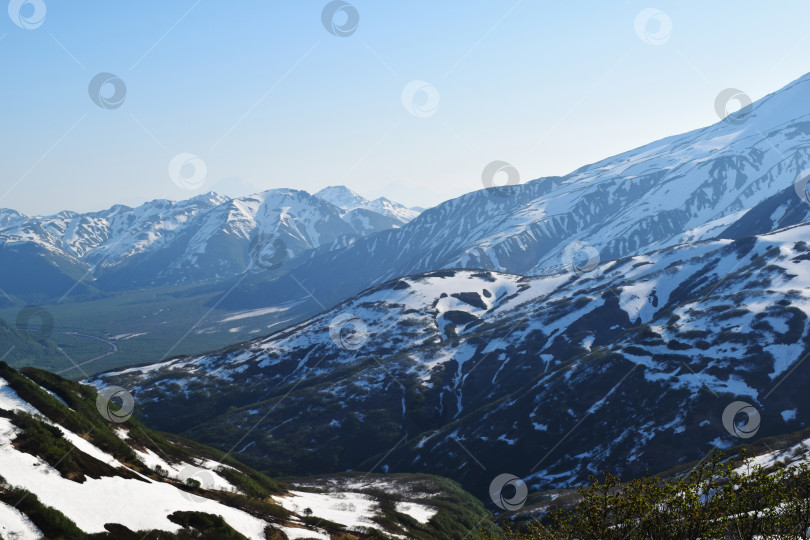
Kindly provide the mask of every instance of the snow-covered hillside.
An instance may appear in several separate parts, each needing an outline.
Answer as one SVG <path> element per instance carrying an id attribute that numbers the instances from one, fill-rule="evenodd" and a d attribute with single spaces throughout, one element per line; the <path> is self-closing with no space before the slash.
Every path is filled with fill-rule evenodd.
<path id="1" fill-rule="evenodd" d="M 23 399 L 10 383 L 42 400 L 41 408 L 65 407 L 61 412 L 76 422 L 79 415 L 61 398 L 46 399 L 54 395 L 16 374 L 4 369 L 6 378 L 0 378 L 0 474 L 6 489 L 21 488 L 47 506 L 56 509 L 85 533 L 100 533 L 108 531 L 106 524 L 119 524 L 133 531 L 161 530 L 175 532 L 182 528 L 169 517 L 176 512 L 200 512 L 221 516 L 235 530 L 250 538 L 263 538 L 268 523 L 244 511 L 203 495 L 195 495 L 201 491 L 180 486 L 190 478 L 197 480 L 202 491 L 217 490 L 236 493 L 240 490 L 219 474 L 216 469 L 230 465 L 221 465 L 211 459 L 176 459 L 168 456 L 177 452 L 174 445 L 143 447 L 131 436 L 128 427 L 117 427 L 114 432 L 122 441 L 118 446 L 112 444 L 102 436 L 103 425 L 97 425 L 88 433 L 75 432 L 50 418 L 34 405 Z M 20 447 L 20 440 L 29 439 L 29 431 L 46 428 L 38 426 L 48 426 L 58 430 L 52 435 L 71 453 L 59 461 L 56 454 Z M 8 538 L 40 538 L 44 533 L 33 522 L 5 499 L 0 504 L 0 512 L 18 516 L 16 522 L 6 523 Z M 122 463 L 127 448 L 135 459 L 129 464 Z M 164 466 L 165 475 L 161 479 L 154 472 Z M 33 415 L 21 422 L 20 413 Z M 104 444 L 107 448 L 103 451 L 97 444 Z M 145 437 L 139 433 L 137 438 L 142 441 Z M 131 438 L 132 446 L 126 444 Z"/>
<path id="2" fill-rule="evenodd" d="M 475 520 L 487 518 L 482 506 L 460 490 L 445 491 L 427 477 L 369 475 L 314 478 L 289 486 L 277 483 L 206 447 L 178 439 L 169 439 L 128 418 L 132 410 L 107 401 L 93 403 L 95 394 L 88 388 L 33 369 L 23 375 L 0 363 L 0 534 L 5 538 L 81 538 L 83 534 L 99 534 L 98 538 L 145 538 L 150 532 L 186 533 L 181 537 L 231 538 L 234 531 L 248 538 L 315 538 L 329 540 L 333 535 L 351 531 L 356 538 L 380 537 L 381 533 L 410 538 L 414 519 L 420 532 L 453 539 L 434 530 L 430 520 L 439 514 L 438 499 L 447 511 L 446 497 L 454 497 L 459 506 L 451 511 L 479 512 Z M 384 486 L 397 515 L 390 515 L 377 494 Z M 475 524 L 459 520 L 469 529 Z"/>
<path id="3" fill-rule="evenodd" d="M 474 493 L 485 492 L 489 469 L 504 464 L 538 490 L 573 485 L 604 468 L 630 473 L 660 470 L 700 457 L 713 447 L 726 448 L 736 440 L 721 424 L 723 407 L 736 399 L 752 403 L 763 416 L 761 435 L 796 430 L 808 404 L 803 388 L 810 376 L 792 370 L 809 350 L 810 268 L 809 224 L 805 224 L 753 238 L 696 242 L 601 264 L 595 268 L 532 278 L 482 271 L 445 270 L 398 279 L 370 290 L 313 319 L 236 349 L 103 375 L 94 380 L 96 385 L 117 384 L 133 388 L 149 422 L 225 448 L 232 443 L 221 427 L 248 425 L 253 414 L 267 415 L 239 458 L 286 474 L 328 463 L 337 468 L 360 468 L 383 457 L 394 471 L 424 471 L 453 477 Z M 308 450 L 289 450 L 301 436 L 309 440 Z M 224 403 L 237 407 L 222 413 Z"/>

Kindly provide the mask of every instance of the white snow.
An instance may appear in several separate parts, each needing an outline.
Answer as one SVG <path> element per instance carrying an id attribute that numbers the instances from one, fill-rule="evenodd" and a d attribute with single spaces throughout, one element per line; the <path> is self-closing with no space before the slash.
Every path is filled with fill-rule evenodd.
<path id="1" fill-rule="evenodd" d="M 36 540 L 44 537 L 36 526 L 23 514 L 15 508 L 4 503 L 0 502 L 0 537 L 9 540 Z"/>
<path id="2" fill-rule="evenodd" d="M 74 433 L 66 429 L 60 425 L 55 425 L 62 433 L 65 439 L 75 446 L 79 450 L 105 463 L 114 467 L 124 467 L 120 462 L 110 455 L 104 452 L 88 441 Z"/>
<path id="3" fill-rule="evenodd" d="M 304 515 L 305 509 L 309 508 L 317 516 L 326 520 L 345 525 L 348 529 L 357 529 L 361 527 L 379 527 L 372 520 L 379 510 L 379 506 L 377 502 L 368 496 L 360 493 L 345 492 L 325 493 L 315 493 L 299 491 L 290 491 L 290 495 L 274 496 L 274 500 L 280 504 L 286 509 L 300 515 Z"/>
<path id="4" fill-rule="evenodd" d="M 133 449 L 136 454 L 143 463 L 153 471 L 159 466 L 167 473 L 168 477 L 184 481 L 191 477 L 200 482 L 202 489 L 232 491 L 236 491 L 236 487 L 229 482 L 215 471 L 217 464 L 211 461 L 201 462 L 200 465 L 194 465 L 183 462 L 171 464 L 152 451 L 148 449 L 144 451 Z"/>
<path id="5" fill-rule="evenodd" d="M 301 539 L 312 540 L 330 540 L 330 536 L 326 531 L 320 530 L 314 530 L 288 526 L 284 526 L 279 529 L 286 534 L 289 540 L 297 540 Z"/>
<path id="6" fill-rule="evenodd" d="M 783 421 L 787 422 L 791 420 L 795 420 L 797 415 L 797 409 L 793 408 L 795 409 L 785 410 L 780 413 L 783 419 Z"/>
<path id="7" fill-rule="evenodd" d="M 419 215 L 419 212 L 381 197 L 373 201 L 370 201 L 345 186 L 330 186 L 314 194 L 314 196 L 326 201 L 344 210 L 347 215 L 357 209 L 363 209 L 372 211 L 395 219 L 402 223 L 407 223 Z"/>
<path id="8" fill-rule="evenodd" d="M 267 308 L 264 308 L 239 312 L 224 318 L 220 322 L 222 323 L 231 322 L 248 318 L 258 317 L 264 315 L 286 311 L 288 308 L 271 307 Z"/>
<path id="9" fill-rule="evenodd" d="M 45 504 L 57 508 L 87 533 L 103 532 L 105 523 L 118 523 L 134 530 L 156 529 L 175 532 L 179 527 L 165 517 L 178 510 L 205 512 L 222 516 L 234 529 L 251 538 L 262 538 L 266 523 L 243 512 L 202 497 L 192 496 L 166 483 L 117 477 L 87 478 L 83 484 L 63 478 L 60 473 L 37 457 L 16 450 L 12 445 L 18 429 L 8 419 L 0 418 L 0 474 L 10 485 L 23 487 L 36 495 Z M 149 467 L 160 464 L 171 476 L 181 480 L 192 477 L 198 480 L 205 489 L 235 490 L 234 486 L 214 471 L 215 463 L 207 460 L 195 465 L 184 463 L 170 465 L 150 450 L 135 451 Z M 55 425 L 76 449 L 114 467 L 124 467 L 121 463 L 86 440 L 61 426 Z M 21 410 L 41 417 L 45 421 L 54 424 L 23 400 L 0 378 L 0 408 L 8 410 Z M 3 526 L 13 527 L 26 537 L 25 524 L 11 514 L 7 508 L 0 506 L 0 533 Z M 116 432 L 121 438 L 126 438 L 126 431 L 118 428 Z M 12 538 L 10 533 L 3 537 Z"/>
<path id="10" fill-rule="evenodd" d="M 437 512 L 437 509 L 426 505 L 410 502 L 398 502 L 395 506 L 396 511 L 403 514 L 409 515 L 417 521 L 424 524 L 428 522 Z"/>
<path id="11" fill-rule="evenodd" d="M 22 486 L 36 495 L 44 504 L 57 508 L 87 533 L 103 532 L 105 523 L 117 523 L 134 530 L 146 530 L 153 529 L 175 532 L 180 528 L 166 517 L 176 511 L 198 511 L 222 516 L 231 527 L 250 538 L 263 538 L 263 530 L 268 524 L 241 511 L 198 496 L 193 497 L 169 484 L 116 477 L 89 478 L 82 484 L 62 477 L 57 471 L 38 458 L 15 450 L 11 445 L 16 429 L 7 419 L 0 418 L 0 473 L 10 485 Z"/>
<path id="12" fill-rule="evenodd" d="M 0 408 L 11 411 L 18 410 L 38 415 L 40 414 L 35 408 L 20 398 L 16 392 L 10 387 L 5 379 L 0 378 Z"/>

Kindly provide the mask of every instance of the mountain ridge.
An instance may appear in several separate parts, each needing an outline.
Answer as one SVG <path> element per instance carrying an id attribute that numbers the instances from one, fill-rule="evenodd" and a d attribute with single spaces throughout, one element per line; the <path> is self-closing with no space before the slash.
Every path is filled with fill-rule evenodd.
<path id="1" fill-rule="evenodd" d="M 329 202 L 300 190 L 275 189 L 244 197 L 232 198 L 211 192 L 175 202 L 159 198 L 134 208 L 122 205 L 99 211 L 86 213 L 63 211 L 50 216 L 28 216 L 9 209 L 0 210 L 0 253 L 6 252 L 7 267 L 15 268 L 30 262 L 25 252 L 33 250 L 45 253 L 52 261 L 48 269 L 56 275 L 63 273 L 62 268 L 77 268 L 71 274 L 88 274 L 84 288 L 123 289 L 154 284 L 169 284 L 207 281 L 237 275 L 244 271 L 259 271 L 275 267 L 305 251 L 341 236 L 356 237 L 399 226 L 417 214 L 395 203 L 388 206 L 369 201 L 349 210 L 340 209 Z M 5 284 L 11 294 L 29 292 L 13 283 Z"/>

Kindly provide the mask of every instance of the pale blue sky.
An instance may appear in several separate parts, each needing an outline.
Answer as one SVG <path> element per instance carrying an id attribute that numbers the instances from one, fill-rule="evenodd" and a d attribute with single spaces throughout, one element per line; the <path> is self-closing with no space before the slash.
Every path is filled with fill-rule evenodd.
<path id="1" fill-rule="evenodd" d="M 335 37 L 322 26 L 321 13 L 327 2 L 305 0 L 224 2 L 211 0 L 104 2 L 43 0 L 48 10 L 39 28 L 22 29 L 0 11 L 0 63 L 4 79 L 0 89 L 2 168 L 0 175 L 0 205 L 31 213 L 100 209 L 119 202 L 134 204 L 155 198 L 181 199 L 211 189 L 219 180 L 236 177 L 260 189 L 289 187 L 311 190 L 342 183 L 369 197 L 384 195 L 411 205 L 430 205 L 481 187 L 481 171 L 490 161 L 505 160 L 517 167 L 523 180 L 568 172 L 580 166 L 659 138 L 716 122 L 714 99 L 720 91 L 733 86 L 757 99 L 810 71 L 809 2 L 799 0 L 778 2 L 669 0 L 650 3 L 633 0 L 574 2 L 469 0 L 392 2 L 352 0 L 361 22 L 349 37 Z M 179 188 L 168 176 L 169 161 L 183 151 L 197 155 L 207 165 L 207 179 L 195 192 Z M 120 107 L 109 111 L 92 103 L 87 85 L 98 72 L 114 73 L 126 83 L 126 98 Z M 415 117 L 402 105 L 401 92 L 414 79 L 431 83 L 440 97 L 437 109 L 428 117 Z M 651 6 L 664 12 L 673 25 L 667 40 L 658 46 L 644 42 L 633 28 L 638 13 Z M 653 21 L 648 29 L 654 38 L 659 29 Z M 32 15 L 34 6 L 26 5 L 22 16 Z"/>

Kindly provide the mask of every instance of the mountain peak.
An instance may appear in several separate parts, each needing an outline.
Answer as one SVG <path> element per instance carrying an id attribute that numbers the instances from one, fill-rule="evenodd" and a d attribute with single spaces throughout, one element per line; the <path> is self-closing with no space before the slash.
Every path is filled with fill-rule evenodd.
<path id="1" fill-rule="evenodd" d="M 383 196 L 371 201 L 353 191 L 345 186 L 330 186 L 317 192 L 314 196 L 333 204 L 344 211 L 348 217 L 350 212 L 360 209 L 372 211 L 383 215 L 403 224 L 408 222 L 418 216 L 419 212 L 392 201 Z"/>
<path id="2" fill-rule="evenodd" d="M 314 196 L 326 201 L 344 210 L 348 211 L 363 205 L 369 202 L 367 199 L 345 186 L 330 186 L 323 189 L 314 194 Z"/>

